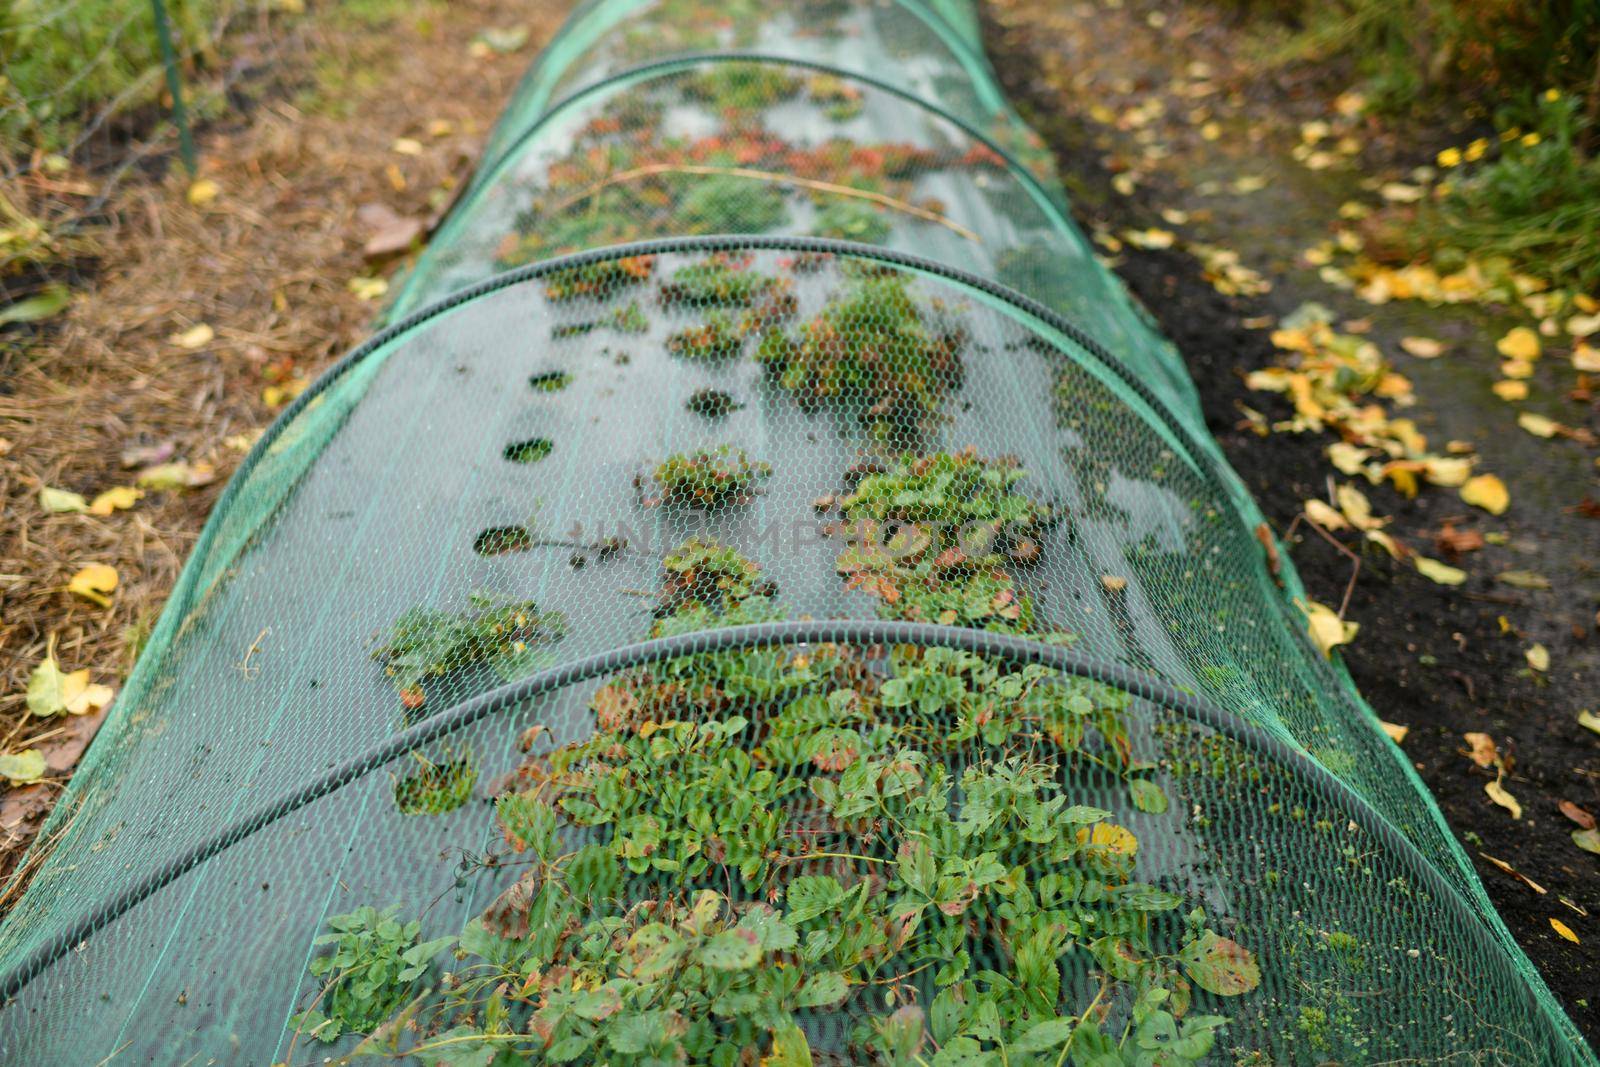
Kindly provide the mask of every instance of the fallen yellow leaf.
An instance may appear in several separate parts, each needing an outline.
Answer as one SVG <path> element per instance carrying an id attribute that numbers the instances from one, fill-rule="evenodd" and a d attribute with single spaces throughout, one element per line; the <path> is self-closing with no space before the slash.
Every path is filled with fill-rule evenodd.
<path id="1" fill-rule="evenodd" d="M 1600 350 L 1583 343 L 1579 343 L 1574 348 L 1571 359 L 1573 367 L 1579 371 L 1587 373 L 1600 373 Z"/>
<path id="2" fill-rule="evenodd" d="M 1484 474 L 1469 479 L 1460 489 L 1460 496 L 1467 503 L 1481 508 L 1495 515 L 1503 514 L 1509 506 L 1509 494 L 1504 484 L 1496 475 Z"/>
<path id="3" fill-rule="evenodd" d="M 1380 720 L 1380 726 L 1388 737 L 1397 744 L 1402 743 L 1409 732 L 1409 727 Z"/>
<path id="4" fill-rule="evenodd" d="M 1424 190 L 1419 186 L 1396 182 L 1388 182 L 1381 186 L 1379 190 L 1381 196 L 1387 201 L 1399 203 L 1411 203 L 1420 200 L 1424 194 Z"/>
<path id="5" fill-rule="evenodd" d="M 1568 333 L 1577 337 L 1585 337 L 1600 331 L 1600 314 L 1571 316 L 1565 323 L 1565 328 Z"/>
<path id="6" fill-rule="evenodd" d="M 1562 425 L 1544 416 L 1529 412 L 1523 412 L 1518 415 L 1518 425 L 1527 432 L 1537 437 L 1548 439 L 1556 435 L 1562 429 Z"/>
<path id="7" fill-rule="evenodd" d="M 1099 822 L 1092 827 L 1080 828 L 1076 833 L 1077 842 L 1103 847 L 1112 852 L 1130 856 L 1136 853 L 1138 846 L 1137 837 L 1126 829 L 1113 823 Z"/>
<path id="8" fill-rule="evenodd" d="M 1327 455 L 1334 466 L 1346 475 L 1354 475 L 1360 472 L 1364 463 L 1372 454 L 1371 450 L 1358 447 L 1345 442 L 1337 442 L 1327 447 Z"/>
<path id="9" fill-rule="evenodd" d="M 1529 394 L 1529 387 L 1526 381 L 1512 380 L 1508 379 L 1498 381 L 1491 386 L 1492 391 L 1501 399 L 1510 402 L 1525 400 Z"/>
<path id="10" fill-rule="evenodd" d="M 14 784 L 22 784 L 38 781 L 47 772 L 47 763 L 42 753 L 36 749 L 29 749 L 17 752 L 0 752 L 0 776 Z"/>
<path id="11" fill-rule="evenodd" d="M 186 198 L 192 206 L 202 208 L 215 201 L 220 194 L 222 188 L 214 179 L 202 178 L 192 182 L 187 191 Z"/>
<path id="12" fill-rule="evenodd" d="M 1437 560 L 1417 555 L 1414 560 L 1417 571 L 1425 577 L 1438 584 L 1453 586 L 1462 584 L 1466 579 L 1467 575 L 1465 571 L 1445 564 Z"/>
<path id="13" fill-rule="evenodd" d="M 1458 487 L 1464 484 L 1471 474 L 1472 460 L 1463 458 L 1452 458 L 1430 457 L 1424 461 L 1426 479 L 1431 484 L 1443 487 Z"/>
<path id="14" fill-rule="evenodd" d="M 269 408 L 278 408 L 299 396 L 310 384 L 309 380 L 303 377 L 298 377 L 289 380 L 280 385 L 269 385 L 264 388 L 262 394 L 263 403 Z"/>
<path id="15" fill-rule="evenodd" d="M 66 677 L 53 655 L 54 643 L 52 639 L 47 649 L 46 657 L 31 671 L 26 691 L 26 706 L 33 715 L 44 717 L 55 715 L 64 710 L 66 702 L 64 692 Z"/>
<path id="16" fill-rule="evenodd" d="M 1537 643 L 1528 648 L 1525 652 L 1525 657 L 1530 667 L 1537 671 L 1544 672 L 1548 670 L 1550 663 L 1550 653 L 1544 645 Z"/>
<path id="17" fill-rule="evenodd" d="M 1520 820 L 1522 812 L 1520 804 L 1501 784 L 1499 778 L 1485 784 L 1485 791 L 1492 801 L 1507 810 L 1514 820 Z"/>
<path id="18" fill-rule="evenodd" d="M 203 486 L 215 480 L 216 475 L 212 465 L 205 463 L 190 464 L 179 462 L 172 462 L 149 467 L 139 473 L 135 481 L 142 489 L 157 490 L 182 489 Z"/>
<path id="19" fill-rule="evenodd" d="M 41 488 L 39 494 L 39 504 L 45 511 L 53 513 L 80 513 L 88 511 L 89 505 L 81 494 L 45 486 Z"/>
<path id="20" fill-rule="evenodd" d="M 1541 343 L 1536 332 L 1528 327 L 1515 327 L 1497 341 L 1496 347 L 1501 354 L 1512 360 L 1531 360 L 1537 358 L 1541 351 Z"/>
<path id="21" fill-rule="evenodd" d="M 1427 359 L 1432 359 L 1442 355 L 1445 350 L 1445 345 L 1436 339 L 1410 336 L 1401 339 L 1400 346 L 1406 352 L 1418 358 Z"/>
<path id="22" fill-rule="evenodd" d="M 30 714 L 41 717 L 49 717 L 65 712 L 74 715 L 81 715 L 109 704 L 114 694 L 110 686 L 91 684 L 89 670 L 85 668 L 68 674 L 62 671 L 54 655 L 55 642 L 53 636 L 47 644 L 46 655 L 31 673 L 26 692 L 26 705 Z"/>
<path id="23" fill-rule="evenodd" d="M 348 280 L 346 287 L 360 299 L 366 301 L 374 300 L 386 294 L 388 290 L 388 283 L 386 279 L 369 277 L 356 277 Z"/>
<path id="24" fill-rule="evenodd" d="M 215 337 L 214 329 L 208 324 L 200 323 L 180 333 L 170 336 L 171 342 L 182 348 L 189 350 L 198 349 L 210 343 Z"/>
<path id="25" fill-rule="evenodd" d="M 1419 490 L 1416 473 L 1420 465 L 1413 461 L 1386 464 L 1381 474 L 1391 480 L 1396 490 L 1408 499 L 1415 498 Z"/>
<path id="26" fill-rule="evenodd" d="M 118 574 L 114 567 L 103 564 L 91 564 L 79 570 L 69 581 L 67 587 L 68 592 L 86 599 L 103 607 L 109 607 L 112 601 L 110 595 L 118 585 Z"/>
<path id="27" fill-rule="evenodd" d="M 1504 571 L 1497 575 L 1497 581 L 1522 589 L 1544 590 L 1552 588 L 1552 584 L 1549 578 L 1537 572 L 1520 569 Z"/>
<path id="28" fill-rule="evenodd" d="M 1124 232 L 1122 236 L 1129 244 L 1141 249 L 1166 249 L 1171 247 L 1175 240 L 1175 235 L 1170 231 L 1157 228 L 1151 228 L 1141 231 L 1129 230 Z"/>
<path id="29" fill-rule="evenodd" d="M 1551 926 L 1559 936 L 1573 943 L 1581 943 L 1577 935 L 1567 926 L 1561 921 L 1552 917 L 1549 920 Z"/>
<path id="30" fill-rule="evenodd" d="M 1382 547 L 1391 558 L 1398 560 L 1402 559 L 1405 553 L 1400 546 L 1392 537 L 1382 530 L 1368 530 L 1364 535 L 1367 540 Z"/>
<path id="31" fill-rule="evenodd" d="M 1357 489 L 1347 484 L 1340 484 L 1335 491 L 1335 498 L 1340 510 L 1355 528 L 1365 531 L 1381 528 L 1388 520 L 1373 516 L 1370 503 L 1366 497 Z"/>
<path id="32" fill-rule="evenodd" d="M 63 708 L 70 715 L 82 715 L 98 709 L 109 703 L 113 695 L 113 690 L 107 685 L 90 683 L 90 670 L 84 668 L 64 676 L 62 690 Z"/>
<path id="33" fill-rule="evenodd" d="M 1308 519 L 1329 531 L 1349 529 L 1350 524 L 1342 513 L 1320 500 L 1311 499 L 1304 501 L 1303 510 Z"/>
<path id="34" fill-rule="evenodd" d="M 1343 620 L 1330 608 L 1315 601 L 1297 602 L 1308 619 L 1308 631 L 1314 644 L 1326 656 L 1330 656 L 1335 647 L 1348 643 L 1355 637 L 1359 629 L 1358 624 Z"/>
<path id="35" fill-rule="evenodd" d="M 135 487 L 119 486 L 104 491 L 97 495 L 88 508 L 88 513 L 97 516 L 109 516 L 116 510 L 124 510 L 132 508 L 143 496 L 143 492 Z"/>
<path id="36" fill-rule="evenodd" d="M 1491 736 L 1486 733 L 1478 732 L 1468 732 L 1463 735 L 1465 741 L 1470 745 L 1468 754 L 1475 764 L 1481 767 L 1490 767 L 1499 761 L 1499 755 L 1497 747 Z"/>

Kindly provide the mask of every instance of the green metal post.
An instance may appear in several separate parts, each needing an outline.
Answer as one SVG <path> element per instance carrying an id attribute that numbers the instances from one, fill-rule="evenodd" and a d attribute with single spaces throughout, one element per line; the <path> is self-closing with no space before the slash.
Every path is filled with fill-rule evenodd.
<path id="1" fill-rule="evenodd" d="M 197 169 L 196 153 L 182 91 L 182 82 L 164 0 L 151 0 L 156 31 L 158 36 L 168 87 L 173 101 L 173 117 L 179 132 L 181 159 L 192 177 Z"/>

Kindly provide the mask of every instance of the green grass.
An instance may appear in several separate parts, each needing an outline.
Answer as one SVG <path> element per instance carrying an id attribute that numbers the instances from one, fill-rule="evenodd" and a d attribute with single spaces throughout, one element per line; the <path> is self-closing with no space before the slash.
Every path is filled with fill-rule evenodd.
<path id="1" fill-rule="evenodd" d="M 1465 154 L 1458 148 L 1440 152 L 1442 194 L 1412 208 L 1393 208 L 1377 221 L 1379 239 L 1375 245 L 1391 250 L 1385 258 L 1427 258 L 1443 272 L 1461 268 L 1469 258 L 1496 275 L 1527 274 L 1557 286 L 1591 293 L 1600 288 L 1600 161 L 1583 144 L 1595 132 L 1577 97 L 1551 90 L 1532 106 L 1505 108 L 1496 120 L 1501 136 L 1478 141 L 1478 147 L 1489 146 L 1478 161 L 1449 166 Z"/>
<path id="2" fill-rule="evenodd" d="M 0 91 L 0 144 L 8 154 L 36 146 L 52 152 L 68 146 L 93 118 L 105 110 L 127 111 L 157 101 L 165 88 L 152 7 L 147 0 L 12 0 L 0 8 L 0 68 L 4 69 L 4 84 Z M 241 0 L 166 0 L 168 19 L 181 54 L 194 55 L 209 51 L 215 21 Z"/>
<path id="3" fill-rule="evenodd" d="M 1464 119 L 1482 129 L 1491 121 L 1501 136 L 1477 159 L 1443 173 L 1448 192 L 1415 208 L 1388 211 L 1381 244 L 1404 256 L 1426 256 L 1445 271 L 1471 260 L 1548 280 L 1559 287 L 1593 290 L 1600 282 L 1600 65 L 1600 3 L 1595 0 L 1289 0 L 1217 0 L 1247 17 L 1268 66 L 1297 65 L 1323 69 L 1341 85 L 1353 83 L 1364 93 L 1369 110 L 1422 127 L 1460 128 Z"/>
<path id="4" fill-rule="evenodd" d="M 1585 116 L 1579 98 L 1552 90 L 1538 102 L 1531 124 L 1514 123 L 1519 108 L 1510 110 L 1499 122 L 1504 134 L 1501 153 L 1450 182 L 1450 192 L 1421 214 L 1422 232 L 1436 250 L 1457 250 L 1466 254 L 1504 256 L 1519 269 L 1559 285 L 1591 291 L 1600 286 L 1600 160 L 1582 147 L 1594 137 L 1593 119 Z"/>
<path id="5" fill-rule="evenodd" d="M 2 0 L 0 10 L 0 154 L 18 156 L 39 148 L 47 152 L 65 151 L 99 118 L 128 113 L 166 101 L 166 80 L 150 0 Z M 196 73 L 223 67 L 215 34 L 231 17 L 253 15 L 262 5 L 260 0 L 164 0 L 185 88 L 201 118 L 219 106 L 220 94 L 205 89 Z M 431 13 L 436 4 L 412 4 L 404 0 L 338 0 L 318 7 L 314 16 L 322 28 L 376 27 L 419 8 Z M 331 61 L 318 63 L 318 82 L 329 82 L 322 95 L 335 101 L 362 76 Z M 297 10 L 292 0 L 270 5 L 275 20 Z"/>
<path id="6" fill-rule="evenodd" d="M 1391 114 L 1440 107 L 1458 113 L 1464 100 L 1490 109 L 1507 100 L 1529 99 L 1551 87 L 1580 96 L 1592 93 L 1600 47 L 1600 5 L 1591 0 L 1429 0 L 1223 0 L 1222 5 L 1247 12 L 1267 39 L 1270 58 L 1279 63 L 1345 62 L 1352 66 L 1373 106 Z"/>

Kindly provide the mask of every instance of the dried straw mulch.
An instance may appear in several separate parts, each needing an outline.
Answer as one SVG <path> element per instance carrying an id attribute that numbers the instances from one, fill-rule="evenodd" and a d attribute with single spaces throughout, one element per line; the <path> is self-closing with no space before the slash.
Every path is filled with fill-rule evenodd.
<path id="1" fill-rule="evenodd" d="M 49 776 L 39 785 L 0 787 L 0 876 L 11 873 L 103 715 L 41 719 L 26 712 L 25 685 L 52 638 L 63 670 L 90 669 L 96 682 L 117 683 L 158 612 L 227 474 L 275 412 L 263 393 L 309 378 L 364 336 L 378 306 L 351 292 L 349 280 L 393 270 L 366 255 L 376 205 L 404 218 L 434 217 L 467 174 L 512 85 L 565 14 L 560 0 L 454 0 L 446 4 L 398 5 L 399 16 L 377 23 L 333 13 L 303 20 L 304 43 L 257 85 L 251 107 L 201 134 L 202 178 L 215 183 L 215 198 L 196 206 L 187 175 L 175 166 L 163 177 L 124 181 L 112 203 L 111 222 L 92 236 L 99 253 L 96 272 L 46 333 L 0 354 L 0 483 L 7 521 L 0 531 L 0 753 L 38 747 L 49 760 Z M 41 486 L 93 495 L 134 480 L 123 453 L 141 448 L 216 469 L 216 481 L 202 488 L 149 492 L 134 508 L 104 517 L 46 512 L 39 503 Z M 121 578 L 109 609 L 65 592 L 69 577 L 89 562 L 113 565 Z M 484 46 L 478 34 L 521 25 L 529 29 L 526 45 L 508 54 Z M 191 348 L 174 339 L 203 323 L 215 337 Z"/>

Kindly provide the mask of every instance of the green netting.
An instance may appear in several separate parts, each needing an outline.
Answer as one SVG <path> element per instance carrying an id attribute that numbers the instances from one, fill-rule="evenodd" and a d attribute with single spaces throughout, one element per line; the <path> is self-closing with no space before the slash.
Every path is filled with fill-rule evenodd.
<path id="1" fill-rule="evenodd" d="M 487 180 L 460 205 L 397 299 L 393 314 L 402 316 L 449 292 L 527 262 L 621 241 L 699 233 L 798 233 L 864 242 L 918 254 L 1007 285 L 1074 320 L 1104 344 L 1186 418 L 1199 409 L 1179 361 L 1097 261 L 1080 233 L 1030 176 L 1018 170 L 992 143 L 926 105 L 881 87 L 801 64 L 723 59 L 657 65 L 582 93 L 547 116 L 489 171 Z"/>
<path id="2" fill-rule="evenodd" d="M 1038 150 L 1038 139 L 1013 113 L 987 68 L 970 9 L 963 24 L 920 0 L 900 0 L 863 4 L 800 1 L 712 3 L 703 0 L 607 0 L 581 6 L 525 77 L 489 142 L 484 158 L 496 161 L 556 103 L 579 90 L 650 63 L 686 56 L 736 52 L 759 54 L 772 58 L 822 60 L 848 74 L 877 78 L 1007 143 L 1031 147 L 1029 163 L 1048 168 L 1048 157 Z"/>
<path id="3" fill-rule="evenodd" d="M 1596 1062 L 1498 918 L 1422 785 L 1341 672 L 1307 641 L 1292 568 L 1268 562 L 1258 512 L 1205 432 L 1183 367 L 1028 174 L 944 96 L 928 104 L 827 54 L 885 59 L 905 40 L 971 41 L 970 14 L 883 4 L 728 10 L 714 43 L 664 30 L 704 8 L 586 6 L 509 113 L 538 113 L 504 142 L 401 293 L 392 326 L 324 376 L 265 436 L 220 500 L 155 634 L 42 838 L 50 849 L 0 930 L 0 1060 L 9 1063 L 313 1063 L 376 1054 L 420 1063 L 1025 1064 Z M 994 94 L 981 62 L 938 70 L 980 99 Z M 807 57 L 756 57 L 802 26 Z M 737 49 L 721 58 L 659 59 L 686 46 Z"/>

